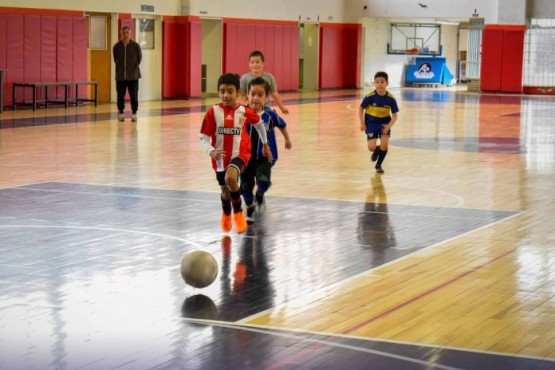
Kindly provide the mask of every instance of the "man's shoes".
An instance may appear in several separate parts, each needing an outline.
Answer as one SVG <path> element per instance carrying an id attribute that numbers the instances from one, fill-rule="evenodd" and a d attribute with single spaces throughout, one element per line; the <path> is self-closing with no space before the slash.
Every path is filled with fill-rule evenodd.
<path id="1" fill-rule="evenodd" d="M 243 212 L 241 209 L 241 211 L 233 213 L 233 217 L 235 224 L 235 228 L 237 233 L 240 234 L 245 232 L 247 228 L 247 223 Z"/>
<path id="2" fill-rule="evenodd" d="M 228 232 L 231 231 L 232 227 L 232 218 L 231 214 L 229 215 L 224 214 L 226 213 L 222 213 L 221 224 L 222 229 L 224 232 Z"/>
<path id="3" fill-rule="evenodd" d="M 251 205 L 247 207 L 247 211 L 246 222 L 250 225 L 254 223 L 254 219 L 255 207 L 254 205 Z"/>
<path id="4" fill-rule="evenodd" d="M 124 122 L 125 118 L 124 114 L 123 113 L 119 113 L 118 116 L 118 121 L 120 122 Z"/>
<path id="5" fill-rule="evenodd" d="M 132 114 L 132 118 L 131 121 L 133 122 L 137 122 L 137 114 Z"/>
<path id="6" fill-rule="evenodd" d="M 384 171 L 381 166 L 376 166 L 375 169 L 376 169 L 376 173 L 381 174 L 385 173 L 384 172 Z"/>

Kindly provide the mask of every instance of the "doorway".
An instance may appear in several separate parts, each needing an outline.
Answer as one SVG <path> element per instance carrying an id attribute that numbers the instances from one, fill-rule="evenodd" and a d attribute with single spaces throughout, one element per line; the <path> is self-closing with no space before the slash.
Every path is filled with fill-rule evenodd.
<path id="1" fill-rule="evenodd" d="M 98 103 L 109 103 L 111 100 L 111 70 L 112 60 L 111 53 L 112 49 L 111 38 L 111 14 L 105 13 L 88 12 L 86 15 L 88 19 L 88 33 L 89 37 L 88 60 L 88 77 L 92 81 L 97 81 L 98 91 Z M 88 95 L 91 96 L 90 90 Z"/>
<path id="2" fill-rule="evenodd" d="M 201 89 L 202 97 L 206 97 L 217 96 L 217 81 L 222 72 L 222 19 L 201 19 L 201 31 L 202 47 L 201 76 L 202 80 L 201 85 Z"/>
<path id="3" fill-rule="evenodd" d="M 309 91 L 312 90 L 318 90 L 318 85 L 319 55 L 319 25 L 316 23 L 300 23 L 299 26 L 300 34 L 299 41 L 299 90 Z"/>

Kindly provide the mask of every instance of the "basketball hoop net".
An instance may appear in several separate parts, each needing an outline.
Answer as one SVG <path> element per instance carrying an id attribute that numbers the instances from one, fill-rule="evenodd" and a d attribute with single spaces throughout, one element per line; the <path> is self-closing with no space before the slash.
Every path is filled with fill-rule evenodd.
<path id="1" fill-rule="evenodd" d="M 406 64 L 409 65 L 415 64 L 415 61 L 416 57 L 419 53 L 419 49 L 417 48 L 413 48 L 411 49 L 407 49 L 405 50 L 406 60 Z"/>

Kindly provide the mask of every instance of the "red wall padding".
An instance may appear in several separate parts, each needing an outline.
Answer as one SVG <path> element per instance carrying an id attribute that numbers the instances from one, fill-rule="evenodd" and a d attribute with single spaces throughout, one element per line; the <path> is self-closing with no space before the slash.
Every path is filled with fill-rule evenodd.
<path id="1" fill-rule="evenodd" d="M 522 86 L 524 39 L 526 27 L 518 25 L 486 25 L 483 30 L 482 35 L 482 51 L 481 62 L 480 85 L 481 90 L 485 91 L 502 92 L 522 92 Z"/>
<path id="2" fill-rule="evenodd" d="M 173 17 L 163 20 L 162 48 L 163 52 L 162 61 L 163 68 L 162 73 L 162 98 L 176 98 L 197 97 L 201 97 L 201 42 L 202 38 L 201 31 L 201 24 L 199 20 L 184 16 L 182 17 Z"/>
<path id="3" fill-rule="evenodd" d="M 72 18 L 58 17 L 57 22 L 58 31 L 57 34 L 57 49 L 56 61 L 57 81 L 71 81 L 73 77 L 72 71 L 73 63 L 73 26 Z M 63 87 L 57 87 L 57 98 L 63 98 Z"/>
<path id="4" fill-rule="evenodd" d="M 6 73 L 7 61 L 7 40 L 6 17 L 4 14 L 0 14 L 0 70 L 4 71 L 4 78 Z M 4 96 L 11 95 L 7 91 L 5 77 L 3 86 L 0 86 L 0 89 L 3 89 L 4 93 Z M 0 100 L 0 104 L 4 104 L 4 102 Z"/>
<path id="5" fill-rule="evenodd" d="M 176 45 L 178 21 L 164 20 L 162 26 L 162 48 L 163 52 L 162 57 L 162 98 L 175 98 L 177 95 L 176 91 L 177 85 L 176 69 L 177 61 L 177 51 L 181 48 L 173 47 L 169 47 L 172 45 Z"/>
<path id="6" fill-rule="evenodd" d="M 28 15 L 21 9 L 15 9 L 19 14 L 11 14 L 7 12 L 0 15 L 0 69 L 5 70 L 4 98 L 4 106 L 12 106 L 12 86 L 14 82 L 23 82 L 74 81 L 87 79 L 88 47 L 88 26 L 87 19 L 79 13 L 71 14 L 66 11 L 61 11 L 62 15 L 58 15 L 46 10 L 44 16 L 35 10 L 30 10 Z M 62 94 L 62 87 L 57 90 L 49 89 L 50 96 L 61 98 Z M 18 100 L 23 99 L 24 90 L 18 90 Z M 25 90 L 25 99 L 30 99 L 32 94 L 29 90 Z M 83 97 L 87 87 L 83 87 Z M 40 96 L 44 93 L 39 91 Z"/>
<path id="7" fill-rule="evenodd" d="M 88 45 L 88 23 L 86 18 L 73 18 L 73 33 L 72 56 L 72 81 L 86 81 L 88 73 L 87 69 L 88 61 L 88 57 L 87 48 L 83 47 L 83 45 Z M 79 94 L 81 97 L 86 96 L 87 88 L 86 86 L 79 86 Z M 69 96 L 74 96 L 74 91 L 73 93 Z"/>
<path id="8" fill-rule="evenodd" d="M 11 92 L 12 84 L 15 82 L 20 82 L 24 81 L 24 17 L 21 15 L 13 15 L 9 14 L 7 17 L 7 27 L 10 31 L 7 35 L 7 45 L 10 45 L 7 49 L 6 78 L 7 86 L 6 95 L 7 100 L 11 105 L 12 99 Z M 23 94 L 22 92 L 18 99 L 23 99 Z"/>
<path id="9" fill-rule="evenodd" d="M 41 48 L 41 38 L 36 35 L 40 35 L 41 25 L 40 20 L 40 16 L 32 15 L 26 15 L 24 18 L 24 40 L 23 44 L 24 48 L 24 58 L 25 62 L 24 67 L 24 81 L 40 81 L 40 67 L 41 61 L 39 57 Z M 26 89 L 25 94 L 26 94 L 25 99 L 29 101 L 32 97 L 32 92 Z"/>
<path id="10" fill-rule="evenodd" d="M 224 37 L 223 66 L 224 72 L 232 72 L 241 75 L 249 72 L 248 61 L 248 55 L 255 50 L 259 50 L 264 54 L 265 60 L 264 70 L 274 75 L 279 91 L 290 91 L 298 89 L 299 71 L 299 30 L 297 24 L 278 24 L 271 22 L 256 21 L 256 23 L 234 23 L 224 22 Z"/>
<path id="11" fill-rule="evenodd" d="M 503 50 L 503 61 L 501 75 L 501 91 L 506 92 L 516 92 L 521 93 L 523 90 L 522 80 L 523 72 L 523 65 L 525 30 L 527 29 L 523 26 L 518 29 L 507 29 L 504 31 Z"/>
<path id="12" fill-rule="evenodd" d="M 56 56 L 57 26 L 57 21 L 56 17 L 44 16 L 41 19 L 41 25 L 40 40 L 41 44 L 40 55 L 40 81 L 45 82 L 52 81 L 56 81 L 57 77 L 56 70 Z"/>
<path id="13" fill-rule="evenodd" d="M 202 27 L 199 20 L 193 20 L 189 22 L 190 31 L 189 44 L 189 48 L 187 48 L 189 55 L 189 72 L 188 76 L 189 80 L 188 89 L 189 87 L 188 96 L 191 97 L 200 97 L 202 92 L 201 80 L 202 56 L 202 48 L 201 44 L 202 36 Z"/>
<path id="14" fill-rule="evenodd" d="M 320 24 L 320 51 L 319 88 L 358 88 L 360 84 L 360 47 L 362 31 L 361 25 L 357 24 Z"/>

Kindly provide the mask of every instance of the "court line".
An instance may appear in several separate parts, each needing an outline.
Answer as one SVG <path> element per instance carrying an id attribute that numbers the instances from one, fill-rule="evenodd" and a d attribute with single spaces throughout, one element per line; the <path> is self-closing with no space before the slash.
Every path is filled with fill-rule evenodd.
<path id="1" fill-rule="evenodd" d="M 181 238 L 163 234 L 137 230 L 121 229 L 102 227 L 73 226 L 71 225 L 28 225 L 20 224 L 18 225 L 0 225 L 0 229 L 21 228 L 49 229 L 66 229 L 87 230 L 104 231 L 108 231 L 124 233 L 133 233 L 146 235 L 160 237 L 162 238 L 175 240 L 183 243 L 186 245 L 191 245 L 192 242 Z M 197 248 L 201 248 L 200 244 Z M 1 249 L 0 253 L 2 253 Z"/>
<path id="2" fill-rule="evenodd" d="M 298 335 L 286 333 L 284 329 L 263 329 L 251 326 L 223 322 L 219 321 L 195 319 L 184 318 L 185 322 L 198 323 L 227 328 L 236 330 L 238 329 L 255 333 L 299 340 L 299 342 L 311 342 L 312 346 L 302 350 L 293 355 L 289 356 L 284 360 L 277 362 L 276 364 L 265 368 L 269 370 L 277 369 L 289 363 L 289 361 L 295 359 L 291 356 L 301 357 L 325 346 L 335 347 L 354 351 L 367 353 L 390 358 L 421 365 L 429 366 L 431 362 L 423 360 L 382 351 L 370 349 L 358 346 L 348 345 L 334 342 L 337 338 L 352 339 L 352 337 L 344 336 L 339 336 L 329 335 L 329 340 L 306 338 L 307 332 L 298 331 L 299 334 L 304 334 L 302 339 Z M 445 370 L 461 370 L 463 369 L 437 364 L 433 364 L 434 368 Z M 321 334 L 308 334 L 311 335 L 317 335 L 321 336 Z"/>
<path id="3" fill-rule="evenodd" d="M 517 247 L 502 254 L 485 263 L 464 272 L 447 281 L 432 288 L 391 308 L 360 323 L 344 330 L 339 333 L 346 335 L 370 323 L 380 319 L 400 309 L 413 303 L 422 298 L 455 282 L 460 280 L 469 275 L 486 267 L 507 256 L 516 252 Z M 438 246 L 450 240 L 453 240 L 467 234 L 473 233 L 479 230 L 496 224 L 518 216 L 520 213 L 508 217 L 494 223 L 488 224 L 468 232 L 435 244 L 429 247 L 422 249 L 416 252 L 421 252 Z M 388 263 L 375 268 L 364 273 L 358 274 L 350 278 L 323 288 L 320 292 L 324 292 L 324 289 L 329 289 L 333 286 L 337 286 L 369 272 L 383 267 L 415 255 L 415 252 L 397 260 L 392 261 Z M 301 350 L 289 356 L 279 363 L 284 365 L 291 361 L 304 356 L 318 349 L 312 347 Z M 276 309 L 276 307 L 236 322 L 238 323 L 245 322 L 261 316 Z M 281 305 L 285 307 L 288 303 Z M 279 368 L 273 367 L 272 370 Z"/>
<path id="4" fill-rule="evenodd" d="M 347 329 L 341 331 L 341 333 L 346 334 L 350 333 L 384 317 L 429 295 L 439 290 L 456 282 L 473 273 L 481 270 L 486 267 L 491 265 L 505 257 L 516 252 L 517 248 L 514 248 L 480 265 L 474 267 L 444 282 L 394 306 L 382 312 Z"/>
<path id="5" fill-rule="evenodd" d="M 354 280 L 371 275 L 375 272 L 409 258 L 423 254 L 428 253 L 432 250 L 442 245 L 487 228 L 520 216 L 524 213 L 520 212 L 504 218 L 458 235 L 452 237 L 418 250 L 399 258 L 354 275 L 350 277 L 314 291 L 311 296 L 328 296 L 328 291 L 349 283 Z M 236 321 L 236 323 L 240 323 L 243 324 L 256 319 L 282 307 L 286 307 L 296 300 L 285 302 L 276 306 Z"/>

